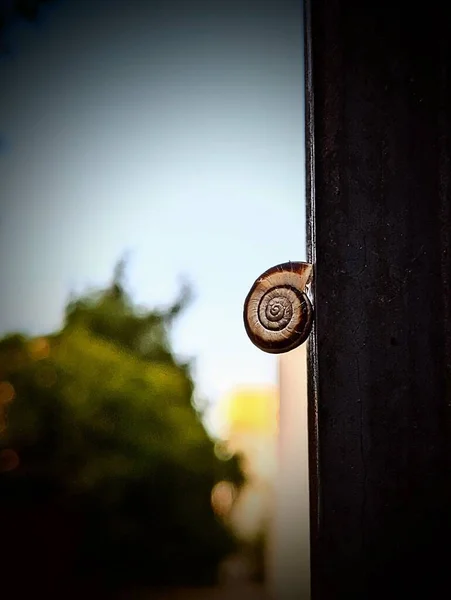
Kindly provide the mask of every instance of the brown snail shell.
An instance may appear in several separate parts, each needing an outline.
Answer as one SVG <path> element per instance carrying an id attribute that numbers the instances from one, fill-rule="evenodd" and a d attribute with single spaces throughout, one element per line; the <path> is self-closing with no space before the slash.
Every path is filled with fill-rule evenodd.
<path id="1" fill-rule="evenodd" d="M 268 269 L 255 281 L 246 298 L 244 305 L 244 323 L 247 334 L 253 344 L 263 351 L 274 354 L 284 353 L 294 349 L 306 341 L 310 333 L 313 322 L 313 307 L 305 291 L 306 287 L 310 281 L 312 273 L 312 265 L 304 262 L 287 262 Z"/>

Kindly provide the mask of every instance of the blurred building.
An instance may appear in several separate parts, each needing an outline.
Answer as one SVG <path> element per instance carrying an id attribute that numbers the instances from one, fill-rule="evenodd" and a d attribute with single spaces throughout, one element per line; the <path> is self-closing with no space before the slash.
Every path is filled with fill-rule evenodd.
<path id="1" fill-rule="evenodd" d="M 273 510 L 272 501 L 274 483 L 277 467 L 276 461 L 278 421 L 278 391 L 276 386 L 243 386 L 233 390 L 221 403 L 220 410 L 221 432 L 223 439 L 227 440 L 227 450 L 231 453 L 240 452 L 243 456 L 243 464 L 248 480 L 247 484 L 236 501 L 230 518 L 238 533 L 245 539 L 253 539 L 264 529 Z"/>
<path id="2" fill-rule="evenodd" d="M 267 534 L 265 574 L 268 591 L 275 600 L 308 600 L 310 596 L 309 486 L 308 479 L 307 379 L 306 345 L 278 357 L 278 385 L 259 387 L 252 386 L 236 388 L 220 405 L 221 437 L 228 442 L 218 450 L 226 455 L 236 451 L 243 453 L 245 457 L 245 469 L 250 482 L 237 499 L 232 510 L 231 519 L 239 534 L 245 539 L 251 539 L 266 529 Z M 224 488 L 223 494 L 225 504 L 230 506 L 231 502 Z"/>
<path id="3" fill-rule="evenodd" d="M 275 600 L 308 600 L 310 596 L 309 484 L 308 479 L 307 376 L 307 367 L 306 344 L 299 348 L 279 357 L 279 391 L 280 397 L 279 420 L 279 433 L 277 447 L 277 470 L 275 479 L 271 527 L 267 553 L 267 579 L 269 588 Z"/>

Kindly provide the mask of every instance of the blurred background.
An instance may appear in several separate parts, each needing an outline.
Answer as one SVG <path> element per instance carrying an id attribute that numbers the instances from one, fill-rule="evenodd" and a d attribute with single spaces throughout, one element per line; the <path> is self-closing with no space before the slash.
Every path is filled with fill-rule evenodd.
<path id="1" fill-rule="evenodd" d="M 279 358 L 258 351 L 245 335 L 242 319 L 243 300 L 254 280 L 270 266 L 290 260 L 305 260 L 303 4 L 289 0 L 256 2 L 107 0 L 10 0 L 0 5 L 0 548 L 5 598 L 23 598 L 38 591 L 49 597 L 142 598 L 291 597 L 308 588 L 308 496 L 306 454 L 305 346 Z"/>

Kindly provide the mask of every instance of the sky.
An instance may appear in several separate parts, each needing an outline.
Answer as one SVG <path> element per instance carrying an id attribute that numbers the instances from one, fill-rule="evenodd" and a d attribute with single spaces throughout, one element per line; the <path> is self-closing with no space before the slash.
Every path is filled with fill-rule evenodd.
<path id="1" fill-rule="evenodd" d="M 183 276 L 193 283 L 196 299 L 172 329 L 173 348 L 184 359 L 193 357 L 197 396 L 214 404 L 238 385 L 275 384 L 277 375 L 277 359 L 255 348 L 245 334 L 242 315 L 244 299 L 254 280 L 269 267 L 290 260 L 305 260 L 304 82 L 303 71 L 302 3 L 290 0 L 174 2 L 145 0 L 61 0 L 41 13 L 39 25 L 18 25 L 7 32 L 15 52 L 0 60 L 0 135 L 3 141 L 0 157 L 0 335 L 13 331 L 44 335 L 60 327 L 68 294 L 107 285 L 116 262 L 128 251 L 127 285 L 136 303 L 151 307 L 168 305 L 175 299 Z"/>

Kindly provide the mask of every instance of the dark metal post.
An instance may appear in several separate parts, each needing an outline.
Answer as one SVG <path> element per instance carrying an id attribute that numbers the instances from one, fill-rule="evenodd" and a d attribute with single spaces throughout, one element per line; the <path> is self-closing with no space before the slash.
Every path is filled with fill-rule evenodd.
<path id="1" fill-rule="evenodd" d="M 450 206 L 451 138 L 450 3 L 413 3 L 401 9 L 396 2 L 346 0 L 306 0 L 306 107 L 310 261 L 314 263 L 316 322 L 310 349 L 310 406 L 312 521 L 312 591 L 314 600 L 408 598 L 415 592 L 422 598 L 443 597 L 451 593 L 451 452 L 451 215 Z"/>

